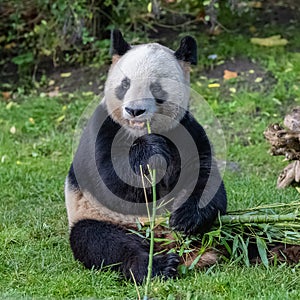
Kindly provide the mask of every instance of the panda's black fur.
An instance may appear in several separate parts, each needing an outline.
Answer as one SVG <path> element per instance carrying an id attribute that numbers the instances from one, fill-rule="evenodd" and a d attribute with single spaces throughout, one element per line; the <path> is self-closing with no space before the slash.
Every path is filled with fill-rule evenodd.
<path id="1" fill-rule="evenodd" d="M 87 215 L 70 223 L 70 243 L 75 258 L 83 263 L 85 267 L 98 269 L 104 266 L 111 266 L 112 269 L 120 271 L 128 278 L 134 277 L 138 284 L 142 282 L 147 273 L 149 245 L 147 241 L 135 234 L 129 234 L 126 223 L 120 225 L 118 220 L 97 218 Z M 207 205 L 201 208 L 198 205 L 212 169 L 216 169 L 209 140 L 203 128 L 187 110 L 180 121 L 181 126 L 185 128 L 195 143 L 200 161 L 200 166 L 196 185 L 187 200 L 174 211 L 170 218 L 170 224 L 176 230 L 182 231 L 187 234 L 207 232 L 219 213 L 225 214 L 227 202 L 225 188 L 218 172 L 217 176 L 220 184 L 212 188 L 216 189 L 214 197 Z M 167 194 L 177 183 L 181 170 L 181 158 L 176 147 L 171 140 L 163 135 L 153 133 L 135 137 L 124 137 L 124 143 L 134 142 L 129 152 L 129 159 L 130 165 L 135 174 L 139 174 L 141 165 L 146 174 L 149 158 L 156 154 L 162 156 L 167 164 L 167 171 L 156 187 L 158 199 Z M 102 102 L 97 108 L 94 114 L 95 119 L 100 115 L 107 115 L 97 135 L 95 147 L 95 156 L 96 166 L 100 176 L 108 189 L 114 194 L 129 202 L 136 203 L 145 203 L 144 189 L 124 183 L 115 172 L 112 162 L 111 151 L 112 143 L 121 126 L 109 114 L 105 106 Z M 166 278 L 176 276 L 176 269 L 180 261 L 177 254 L 167 254 L 155 255 L 153 263 L 153 276 L 161 275 Z M 189 37 L 182 40 L 180 48 L 174 54 L 177 59 L 194 64 L 196 63 L 196 45 L 194 40 Z M 68 175 L 66 187 L 66 197 L 83 197 L 74 169 L 74 162 L 76 162 L 76 154 Z M 115 55 L 122 55 L 130 49 L 129 45 L 124 41 L 119 31 L 113 31 L 114 40 L 112 52 Z M 86 161 L 91 160 L 86 140 L 82 138 L 78 148 L 82 147 L 86 153 Z M 168 136 L 176 136 L 176 127 L 168 131 Z M 146 188 L 148 199 L 152 199 L 152 188 Z M 160 161 L 156 161 L 154 167 L 160 169 Z M 87 184 L 97 184 L 90 177 Z M 109 209 L 114 210 L 108 201 L 105 203 Z M 122 166 L 122 157 L 118 162 Z M 85 167 L 84 161 L 80 166 Z M 90 176 L 87 169 L 86 176 Z M 186 149 L 187 158 L 189 149 Z"/>

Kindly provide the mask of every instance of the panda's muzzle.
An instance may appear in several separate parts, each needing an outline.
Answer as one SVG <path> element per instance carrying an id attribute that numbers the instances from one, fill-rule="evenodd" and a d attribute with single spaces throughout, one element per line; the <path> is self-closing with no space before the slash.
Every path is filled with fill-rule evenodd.
<path id="1" fill-rule="evenodd" d="M 156 110 L 155 105 L 155 100 L 152 98 L 142 98 L 142 99 L 129 102 L 126 103 L 123 107 L 123 115 L 124 117 L 127 121 L 129 126 L 133 128 L 140 129 L 146 128 L 145 124 L 146 125 L 147 120 L 151 120 L 152 117 Z"/>
<path id="2" fill-rule="evenodd" d="M 146 111 L 146 109 L 135 109 L 127 107 L 125 107 L 125 110 L 130 117 L 130 118 L 128 121 L 129 125 L 134 128 L 141 129 L 145 127 L 145 121 L 143 120 L 138 120 L 134 118 L 136 118 L 143 115 Z"/>
<path id="3" fill-rule="evenodd" d="M 134 118 L 142 115 L 146 112 L 146 109 L 135 109 L 127 107 L 125 107 L 126 112 L 132 117 Z"/>

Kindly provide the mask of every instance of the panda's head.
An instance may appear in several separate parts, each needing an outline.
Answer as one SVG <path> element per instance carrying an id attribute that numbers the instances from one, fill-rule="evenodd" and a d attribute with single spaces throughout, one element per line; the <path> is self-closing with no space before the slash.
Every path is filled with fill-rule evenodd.
<path id="1" fill-rule="evenodd" d="M 183 38 L 177 51 L 173 51 L 168 48 L 156 43 L 144 44 L 135 46 L 131 46 L 124 40 L 119 30 L 112 31 L 112 48 L 113 62 L 111 66 L 105 86 L 104 102 L 109 113 L 115 122 L 119 123 L 123 127 L 133 136 L 141 136 L 147 132 L 147 128 L 146 124 L 148 120 L 152 130 L 157 133 L 167 131 L 175 127 L 182 118 L 189 105 L 190 92 L 189 81 L 189 70 L 191 64 L 196 64 L 197 60 L 197 47 L 196 42 L 192 37 L 188 36 Z"/>

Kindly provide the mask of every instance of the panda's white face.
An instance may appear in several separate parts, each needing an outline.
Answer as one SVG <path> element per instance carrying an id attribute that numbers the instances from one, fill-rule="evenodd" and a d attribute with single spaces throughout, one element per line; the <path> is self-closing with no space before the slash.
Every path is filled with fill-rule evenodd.
<path id="1" fill-rule="evenodd" d="M 109 113 L 113 119 L 128 131 L 132 136 L 140 136 L 148 132 L 146 124 L 149 121 L 151 129 L 157 133 L 170 130 L 176 126 L 181 119 L 188 106 L 190 94 L 189 79 L 189 68 L 187 63 L 177 60 L 172 50 L 158 44 L 157 43 L 134 46 L 122 56 L 111 66 L 106 83 L 104 99 L 106 105 Z"/>

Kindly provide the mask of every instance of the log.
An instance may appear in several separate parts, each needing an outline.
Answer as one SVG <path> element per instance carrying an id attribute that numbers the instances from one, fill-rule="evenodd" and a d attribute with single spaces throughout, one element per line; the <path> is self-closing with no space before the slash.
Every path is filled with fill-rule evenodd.
<path id="1" fill-rule="evenodd" d="M 283 155 L 287 161 L 292 161 L 280 174 L 277 181 L 277 188 L 284 188 L 288 186 L 300 183 L 300 107 L 294 107 L 290 113 L 285 116 L 284 121 L 284 127 L 279 124 L 272 124 L 265 130 L 264 135 L 267 140 L 271 145 L 270 154 L 275 156 L 279 155 Z"/>

